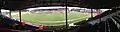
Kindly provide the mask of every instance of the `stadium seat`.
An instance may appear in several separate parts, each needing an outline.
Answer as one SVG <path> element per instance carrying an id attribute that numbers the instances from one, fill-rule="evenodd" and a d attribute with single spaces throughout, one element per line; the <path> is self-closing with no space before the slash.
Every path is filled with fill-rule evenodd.
<path id="1" fill-rule="evenodd" d="M 116 22 L 120 24 L 120 20 L 118 19 L 114 16 L 111 17 L 116 21 Z"/>
<path id="2" fill-rule="evenodd" d="M 15 32 L 27 30 L 35 31 L 37 28 L 33 26 L 26 25 L 22 26 L 22 24 L 18 21 L 7 17 L 3 15 L 0 15 L 1 16 L 0 19 L 0 32 Z"/>
<path id="3" fill-rule="evenodd" d="M 120 32 L 118 28 L 115 24 L 112 19 L 108 18 L 107 20 L 109 24 L 110 30 L 110 32 Z"/>
<path id="4" fill-rule="evenodd" d="M 100 21 L 99 25 L 100 23 L 100 25 L 98 29 L 99 29 L 99 32 L 105 32 L 105 21 Z"/>
<path id="5" fill-rule="evenodd" d="M 120 13 L 117 14 L 120 15 Z"/>
<path id="6" fill-rule="evenodd" d="M 94 20 L 103 18 L 104 16 L 110 15 L 110 17 L 105 17 L 107 19 L 104 21 L 100 21 L 99 25 L 98 23 L 96 23 L 93 25 L 89 26 L 89 30 L 91 30 L 88 32 L 92 32 L 90 31 L 95 32 L 120 32 L 119 28 L 116 26 L 118 25 L 113 22 L 118 22 L 116 23 L 120 24 L 120 16 L 119 18 L 120 12 L 117 16 L 117 14 L 112 16 L 112 13 L 116 13 L 116 12 L 120 10 L 118 9 L 113 9 L 111 10 L 105 11 L 105 12 L 92 18 L 92 20 L 90 19 L 86 20 L 89 22 L 90 21 L 94 21 Z M 112 17 L 113 19 L 109 18 Z M 114 19 L 115 21 L 112 20 Z M 88 31 L 88 30 L 87 29 L 87 31 Z"/>
<path id="7" fill-rule="evenodd" d="M 102 13 L 100 15 L 96 15 L 96 16 L 91 19 L 93 20 L 89 19 L 88 20 L 88 21 L 92 21 L 100 18 L 111 14 L 119 10 L 117 9 L 111 9 L 113 10 L 109 10 Z"/>
<path id="8" fill-rule="evenodd" d="M 115 16 L 116 18 L 120 20 L 120 16 Z"/>
<path id="9" fill-rule="evenodd" d="M 108 29 L 109 31 L 109 26 L 107 25 L 109 25 L 107 21 L 100 21 L 98 28 L 98 31 L 96 32 L 109 32 Z"/>

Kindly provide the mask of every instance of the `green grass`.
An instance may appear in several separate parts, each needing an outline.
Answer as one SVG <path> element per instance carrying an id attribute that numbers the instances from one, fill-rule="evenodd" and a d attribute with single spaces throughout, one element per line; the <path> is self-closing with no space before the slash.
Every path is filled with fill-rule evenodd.
<path id="1" fill-rule="evenodd" d="M 30 14 L 26 14 L 22 15 L 22 19 L 27 20 L 25 21 L 32 22 L 33 24 L 37 24 L 48 25 L 52 25 L 65 24 L 65 20 L 66 18 L 64 13 L 58 13 L 46 14 L 39 14 L 34 13 Z M 71 21 L 68 21 L 68 23 L 72 23 L 76 21 L 73 21 L 73 19 L 75 19 L 79 21 L 82 20 L 87 19 L 86 15 L 87 16 L 91 15 L 90 14 L 86 14 L 74 13 L 68 13 L 68 20 L 72 20 Z M 14 15 L 14 18 L 18 18 L 17 14 L 15 17 Z M 78 18 L 83 18 L 79 20 Z M 84 19 L 84 17 L 85 17 L 85 18 Z"/>

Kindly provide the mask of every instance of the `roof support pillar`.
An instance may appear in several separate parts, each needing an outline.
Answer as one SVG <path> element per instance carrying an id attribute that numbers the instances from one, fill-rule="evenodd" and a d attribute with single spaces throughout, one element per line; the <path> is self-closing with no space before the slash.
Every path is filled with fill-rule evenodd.
<path id="1" fill-rule="evenodd" d="M 67 4 L 67 0 L 65 0 L 65 10 L 66 22 L 66 30 L 67 28 L 66 32 L 68 31 L 68 22 L 67 11 L 68 13 Z"/>
<path id="2" fill-rule="evenodd" d="M 93 18 L 93 9 L 91 9 L 91 18 Z"/>
<path id="3" fill-rule="evenodd" d="M 67 14 L 68 10 L 67 12 L 67 5 L 65 10 L 66 22 L 66 28 L 68 28 L 68 19 Z"/>
<path id="4" fill-rule="evenodd" d="M 85 12 L 85 7 L 83 12 L 84 14 Z"/>
<path id="5" fill-rule="evenodd" d="M 19 10 L 19 15 L 20 23 L 22 19 L 21 18 L 21 10 Z"/>
<path id="6" fill-rule="evenodd" d="M 2 14 L 1 9 L 0 7 L 0 14 Z"/>
<path id="7" fill-rule="evenodd" d="M 0 4 L 0 14 L 2 14 L 1 9 L 2 8 Z"/>
<path id="8" fill-rule="evenodd" d="M 2 6 L 3 8 L 5 4 L 5 0 L 0 0 L 0 14 L 2 14 L 1 10 L 2 8 Z"/>
<path id="9" fill-rule="evenodd" d="M 65 9 L 66 21 L 66 28 L 68 28 L 68 22 L 67 19 L 68 21 L 67 12 L 68 12 L 67 9 L 67 3 Z"/>
<path id="10" fill-rule="evenodd" d="M 12 18 L 11 11 L 10 9 L 9 13 L 9 17 Z"/>

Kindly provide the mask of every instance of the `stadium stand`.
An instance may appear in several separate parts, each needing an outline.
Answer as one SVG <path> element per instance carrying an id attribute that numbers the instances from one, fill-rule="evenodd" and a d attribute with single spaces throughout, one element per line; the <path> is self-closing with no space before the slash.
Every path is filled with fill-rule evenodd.
<path id="1" fill-rule="evenodd" d="M 92 20 L 91 19 L 88 19 L 88 21 L 87 21 L 88 23 L 82 23 L 82 24 L 78 23 L 77 25 L 81 25 L 77 27 L 73 27 L 68 30 L 73 32 L 74 31 L 74 32 L 119 32 L 119 28 L 118 27 L 117 24 L 114 23 L 115 22 L 119 23 L 119 19 L 120 17 L 119 17 L 119 13 L 118 12 L 119 12 L 119 10 L 110 10 L 103 13 L 92 18 Z M 20 22 L 13 19 L 10 19 L 10 18 L 6 17 L 5 16 L 1 15 L 1 18 L 2 20 L 1 21 L 3 21 L 3 24 L 2 24 L 2 22 L 1 22 L 1 25 L 0 26 L 2 30 L 1 31 L 3 31 L 3 29 L 2 28 L 4 28 L 6 32 L 6 30 L 13 29 L 13 30 L 10 30 L 10 31 L 18 31 L 18 30 L 21 31 L 21 30 L 25 30 L 27 31 L 30 30 L 32 31 L 35 32 L 35 31 L 41 31 L 41 30 L 36 30 L 36 29 L 40 29 L 38 27 L 32 26 L 31 25 L 27 25 L 27 24 L 23 26 L 23 25 L 22 26 Z M 95 21 L 96 22 L 95 20 L 99 19 L 99 20 L 102 19 L 101 21 L 96 21 L 100 23 L 96 23 L 93 25 L 88 22 L 94 22 Z M 53 32 L 53 31 L 43 31 L 43 32 Z M 62 32 L 66 31 L 64 29 L 63 30 L 60 30 Z M 105 18 L 105 21 L 102 21 L 103 19 L 102 18 Z M 83 20 L 83 21 L 86 21 L 86 20 Z M 14 23 L 17 23 L 17 24 L 14 24 Z M 116 14 L 117 12 L 118 14 Z M 115 21 L 113 21 L 114 19 Z M 118 15 L 116 16 L 116 15 Z M 111 18 L 113 18 L 111 19 Z M 4 21 L 6 21 L 4 22 Z M 3 24 L 5 24 L 3 25 Z M 8 28 L 8 27 L 10 27 Z"/>
<path id="2" fill-rule="evenodd" d="M 3 8 L 1 9 L 16 10 L 20 10 L 32 7 L 36 7 L 40 6 L 38 7 L 47 6 L 67 6 L 65 7 L 70 6 L 81 7 L 88 8 L 92 8 L 90 9 L 97 8 L 95 9 L 101 8 L 99 9 L 106 8 L 110 9 L 109 8 L 113 10 L 110 10 L 109 10 L 101 14 L 87 20 L 87 23 L 83 23 L 82 25 L 78 23 L 79 24 L 76 24 L 81 26 L 71 28 L 69 31 L 74 32 L 120 32 L 120 16 L 119 18 L 120 14 L 120 9 L 118 8 L 115 7 L 118 7 L 120 6 L 119 2 L 120 4 L 119 0 L 0 0 L 0 9 Z M 39 30 L 35 31 L 37 29 L 39 29 L 39 27 L 37 27 L 30 25 L 24 24 L 26 25 L 21 25 L 21 22 L 18 21 L 7 17 L 3 15 L 0 15 L 0 32 L 55 32 L 53 31 L 43 31 Z M 59 32 L 66 32 L 65 29 L 61 29 L 60 31 L 56 31 Z M 116 8 L 114 9 L 113 9 L 114 7 Z"/>
<path id="3" fill-rule="evenodd" d="M 26 25 L 20 25 L 22 24 L 18 21 L 10 18 L 3 15 L 0 15 L 1 16 L 0 19 L 1 19 L 0 22 L 1 20 L 0 25 L 0 32 L 11 32 L 9 31 L 13 32 L 17 32 L 24 31 L 22 32 L 26 31 L 27 32 L 29 29 L 30 31 L 28 32 L 32 31 L 33 32 L 37 31 L 35 30 L 39 28 L 34 26 L 33 26 L 25 24 Z"/>
<path id="4" fill-rule="evenodd" d="M 110 29 L 111 32 L 116 32 L 114 31 L 118 32 L 119 30 L 117 26 L 115 24 L 112 19 L 108 19 L 108 21 Z"/>
<path id="5" fill-rule="evenodd" d="M 96 16 L 92 18 L 90 18 L 94 20 L 100 18 L 108 15 L 117 11 L 119 8 L 115 9 L 114 9 L 106 11 L 100 15 L 96 15 Z"/>
<path id="6" fill-rule="evenodd" d="M 98 17 L 98 15 L 97 16 L 93 18 L 94 20 L 90 22 L 94 22 L 96 18 L 96 20 L 99 19 L 100 21 L 97 22 L 101 22 L 98 24 L 98 23 L 95 23 L 94 25 L 92 25 L 92 27 L 89 27 L 89 29 L 91 29 L 91 32 L 95 31 L 94 32 L 120 32 L 118 25 L 116 23 L 119 23 L 119 19 L 120 17 L 119 16 L 115 16 L 115 15 L 118 15 L 119 12 L 119 9 L 116 9 L 116 10 L 107 11 L 103 13 L 100 15 L 100 18 Z M 106 20 L 104 21 L 103 18 L 106 18 Z M 109 15 L 108 17 L 107 15 Z M 91 20 L 90 18 L 89 20 Z M 101 21 L 100 19 L 102 19 Z M 115 20 L 114 22 L 113 20 Z M 115 13 L 113 14 L 113 13 Z M 113 17 L 111 18 L 111 17 Z M 115 23 L 115 22 L 117 22 Z M 92 27 L 94 27 L 92 28 Z M 96 29 L 94 30 L 94 29 Z M 118 13 L 117 12 L 118 12 Z M 103 15 L 103 16 L 102 15 Z M 106 16 L 106 17 L 105 17 Z M 112 19 L 113 18 L 113 19 Z M 89 22 L 89 21 L 88 22 Z M 93 30 L 93 31 L 92 31 Z"/>
<path id="7" fill-rule="evenodd" d="M 93 20 L 89 19 L 88 20 L 87 22 L 89 23 L 86 23 L 86 25 L 81 24 L 84 26 L 80 26 L 75 29 L 78 29 L 78 32 L 120 32 L 119 25 L 118 25 L 120 21 L 119 20 L 120 16 L 119 18 L 119 9 L 115 9 L 117 10 L 114 9 L 112 10 L 110 10 L 103 13 L 99 15 L 101 16 L 96 15 L 98 16 L 95 17 L 91 19 Z M 100 21 L 95 21 L 98 20 Z M 92 24 L 95 23 L 94 25 Z M 91 22 L 93 23 L 90 23 Z"/>
<path id="8" fill-rule="evenodd" d="M 117 23 L 120 23 L 118 17 L 117 19 L 114 15 L 113 18 Z"/>

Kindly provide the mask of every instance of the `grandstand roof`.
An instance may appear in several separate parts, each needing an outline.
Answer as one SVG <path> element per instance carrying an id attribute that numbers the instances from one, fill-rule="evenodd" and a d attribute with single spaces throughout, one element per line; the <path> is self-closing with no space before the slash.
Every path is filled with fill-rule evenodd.
<path id="1" fill-rule="evenodd" d="M 0 7 L 2 7 L 4 9 L 13 10 L 17 10 L 24 9 L 32 7 L 42 7 L 55 6 L 65 6 L 65 0 L 0 0 Z M 67 0 L 67 6 L 79 7 L 90 8 L 97 8 L 97 9 L 101 8 L 99 9 L 103 8 L 107 8 L 108 9 L 109 8 L 116 7 L 120 5 L 119 2 L 120 0 Z"/>

